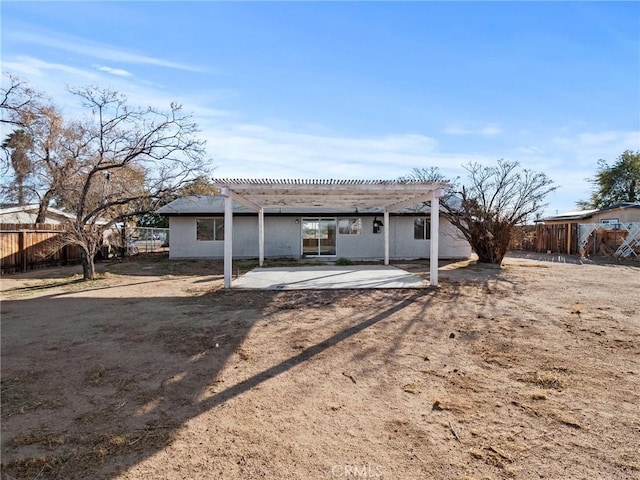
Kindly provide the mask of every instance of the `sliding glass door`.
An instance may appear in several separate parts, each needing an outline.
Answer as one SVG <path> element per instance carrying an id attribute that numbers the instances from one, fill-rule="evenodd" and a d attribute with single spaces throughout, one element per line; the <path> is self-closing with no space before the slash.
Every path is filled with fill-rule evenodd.
<path id="1" fill-rule="evenodd" d="M 302 252 L 304 256 L 336 256 L 336 219 L 316 218 L 314 219 L 302 219 Z"/>

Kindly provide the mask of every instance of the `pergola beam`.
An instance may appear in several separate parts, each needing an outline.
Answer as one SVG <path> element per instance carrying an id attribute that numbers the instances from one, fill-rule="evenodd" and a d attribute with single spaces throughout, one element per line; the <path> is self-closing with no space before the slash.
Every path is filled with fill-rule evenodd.
<path id="1" fill-rule="evenodd" d="M 263 207 L 257 204 L 234 192 L 233 198 L 235 202 L 236 202 L 254 211 L 258 211 Z"/>
<path id="2" fill-rule="evenodd" d="M 393 211 L 427 202 L 431 200 L 433 190 L 425 194 L 421 194 L 412 198 L 394 203 L 386 206 L 385 208 L 390 211 Z"/>
<path id="3" fill-rule="evenodd" d="M 442 190 L 448 184 L 441 182 L 399 181 L 333 180 L 263 180 L 217 179 L 214 182 L 225 199 L 224 208 L 224 226 L 225 230 L 224 251 L 224 288 L 230 288 L 232 275 L 233 235 L 233 206 L 236 202 L 258 213 L 259 264 L 264 265 L 265 246 L 264 212 L 266 208 L 299 207 L 318 207 L 354 209 L 368 207 L 382 208 L 384 213 L 384 263 L 388 266 L 390 258 L 390 212 L 396 210 L 431 200 L 430 251 L 430 269 L 431 285 L 438 286 L 438 270 L 439 199 L 442 195 Z"/>
<path id="4" fill-rule="evenodd" d="M 331 208 L 386 207 L 390 211 L 403 206 L 420 203 L 429 199 L 431 191 L 436 188 L 442 188 L 447 185 L 441 182 L 399 181 L 325 180 L 269 180 L 215 179 L 215 183 L 219 188 L 228 187 L 233 190 L 239 203 L 243 200 L 251 203 L 242 203 L 252 210 L 258 211 L 259 207 L 268 208 L 297 207 L 327 207 Z"/>

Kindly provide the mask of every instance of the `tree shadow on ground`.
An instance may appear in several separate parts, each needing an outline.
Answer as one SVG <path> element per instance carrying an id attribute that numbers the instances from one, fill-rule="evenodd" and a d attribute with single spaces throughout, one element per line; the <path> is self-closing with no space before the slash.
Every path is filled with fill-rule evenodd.
<path id="1" fill-rule="evenodd" d="M 309 360 L 397 313 L 424 296 L 435 295 L 432 289 L 393 295 L 375 314 L 356 318 L 349 325 L 291 356 L 257 372 L 249 372 L 244 380 L 222 387 L 220 375 L 228 363 L 242 364 L 248 355 L 241 346 L 256 325 L 268 323 L 277 311 L 308 306 L 315 292 L 216 291 L 193 297 L 162 297 L 148 298 L 126 297 L 94 298 L 63 293 L 20 300 L 7 300 L 2 303 L 2 470 L 3 478 L 113 478 L 167 446 L 186 422 L 206 411 L 220 405 Z M 330 293 L 333 299 L 356 297 L 358 292 L 344 290 Z"/>

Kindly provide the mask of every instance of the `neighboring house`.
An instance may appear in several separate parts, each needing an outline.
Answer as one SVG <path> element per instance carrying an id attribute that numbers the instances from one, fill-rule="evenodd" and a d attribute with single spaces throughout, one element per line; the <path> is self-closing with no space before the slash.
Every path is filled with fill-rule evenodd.
<path id="1" fill-rule="evenodd" d="M 266 208 L 264 214 L 265 258 L 303 258 L 308 257 L 332 259 L 345 258 L 356 260 L 376 260 L 384 258 L 384 229 L 389 229 L 390 259 L 405 259 L 430 258 L 430 219 L 428 206 L 406 208 L 389 215 L 389 225 L 383 225 L 383 210 L 378 208 L 285 207 L 281 208 Z M 170 230 L 170 258 L 224 258 L 224 196 L 191 196 L 178 199 L 161 208 L 158 213 L 169 218 Z M 239 204 L 234 202 L 233 215 L 233 258 L 257 258 L 259 254 L 257 213 Z M 468 258 L 471 254 L 471 247 L 448 221 L 440 217 L 439 258 Z"/>
<path id="2" fill-rule="evenodd" d="M 31 204 L 29 205 L 19 206 L 4 208 L 0 208 L 0 224 L 35 224 L 39 208 L 39 204 Z M 55 208 L 49 207 L 46 213 L 44 224 L 59 225 L 71 220 L 75 220 L 76 216 L 72 214 Z M 117 232 L 122 229 L 122 224 L 118 223 L 109 229 Z M 98 225 L 104 225 L 108 222 L 103 219 L 99 219 L 96 223 Z"/>
<path id="3" fill-rule="evenodd" d="M 535 240 L 528 239 L 529 247 L 537 251 L 586 255 L 613 255 L 625 258 L 633 257 L 640 258 L 640 203 L 634 203 L 624 202 L 600 209 L 569 212 L 536 220 Z"/>
<path id="4" fill-rule="evenodd" d="M 68 213 L 55 209 L 49 209 L 44 223 L 35 224 L 39 208 L 37 204 L 0 208 L 0 268 L 3 274 L 7 273 L 22 272 L 42 266 L 65 264 L 80 260 L 80 251 L 76 248 L 62 245 L 57 241 L 66 228 L 62 225 L 66 220 L 75 218 Z"/>
<path id="5" fill-rule="evenodd" d="M 640 203 L 634 203 L 624 202 L 600 209 L 587 210 L 563 213 L 558 215 L 542 218 L 536 221 L 536 223 L 543 223 L 548 225 L 574 223 L 581 224 L 591 224 L 616 225 L 634 223 L 640 222 Z"/>
<path id="6" fill-rule="evenodd" d="M 64 225 L 71 221 L 75 220 L 76 216 L 70 213 L 54 208 L 48 207 L 44 222 L 36 224 L 36 220 L 39 209 L 39 204 L 31 204 L 29 205 L 0 208 L 0 224 L 5 226 L 4 231 L 7 231 L 7 227 L 14 229 L 24 229 L 28 230 L 33 229 L 34 232 L 38 230 L 47 229 L 54 231 L 65 230 Z M 108 246 L 109 244 L 109 237 L 113 235 L 120 235 L 122 224 L 117 224 L 104 231 L 103 235 L 103 243 Z M 108 223 L 101 219 L 96 222 L 98 226 Z M 51 227 L 45 227 L 42 225 L 51 225 Z"/>
<path id="7" fill-rule="evenodd" d="M 35 224 L 39 208 L 39 204 L 29 204 L 31 205 L 18 206 L 6 208 L 0 208 L 0 223 L 5 224 Z M 60 224 L 67 220 L 76 218 L 75 216 L 66 212 L 53 208 L 49 208 L 46 215 L 44 223 L 47 224 Z"/>

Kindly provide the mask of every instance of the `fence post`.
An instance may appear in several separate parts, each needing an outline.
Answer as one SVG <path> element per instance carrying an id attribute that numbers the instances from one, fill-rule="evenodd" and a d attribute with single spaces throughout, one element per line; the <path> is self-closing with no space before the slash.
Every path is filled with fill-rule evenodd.
<path id="1" fill-rule="evenodd" d="M 542 244 L 543 240 L 543 229 L 541 224 L 539 224 L 537 228 L 536 237 L 536 249 L 535 251 L 539 253 L 542 252 L 542 248 L 543 248 Z"/>
<path id="2" fill-rule="evenodd" d="M 18 238 L 18 251 L 20 262 L 22 266 L 22 271 L 25 272 L 27 271 L 27 255 L 25 245 L 25 230 L 20 230 Z"/>

